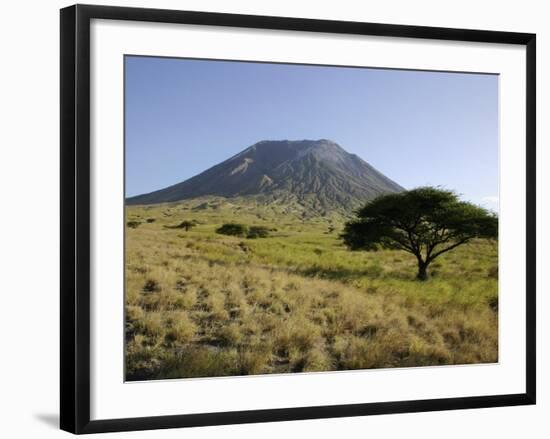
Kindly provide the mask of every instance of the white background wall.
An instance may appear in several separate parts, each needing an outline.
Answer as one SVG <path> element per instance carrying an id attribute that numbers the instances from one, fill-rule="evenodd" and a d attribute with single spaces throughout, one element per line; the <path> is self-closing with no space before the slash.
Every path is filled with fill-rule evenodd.
<path id="1" fill-rule="evenodd" d="M 58 242 L 59 182 L 58 144 L 59 140 L 58 98 L 59 30 L 58 10 L 70 2 L 29 0 L 4 2 L 0 16 L 0 121 L 0 326 L 0 434 L 4 437 L 59 437 L 67 434 L 57 430 L 58 414 L 58 320 L 59 246 Z M 544 316 L 549 301 L 543 296 L 549 285 L 550 255 L 542 249 L 550 247 L 550 234 L 542 225 L 550 220 L 550 176 L 542 174 L 550 165 L 550 154 L 542 147 L 548 142 L 548 129 L 544 122 L 550 120 L 550 90 L 544 78 L 550 77 L 550 14 L 543 1 L 465 0 L 450 2 L 435 0 L 338 1 L 270 0 L 261 2 L 250 0 L 175 0 L 143 1 L 106 0 L 96 3 L 105 4 L 272 15 L 528 32 L 537 32 L 538 58 L 538 247 L 538 347 L 539 351 L 538 406 L 324 420 L 116 434 L 108 437 L 179 437 L 183 434 L 190 438 L 324 437 L 445 438 L 483 437 L 508 438 L 527 436 L 535 438 L 550 437 L 550 383 L 545 372 L 549 370 L 549 350 L 547 346 L 550 327 Z"/>

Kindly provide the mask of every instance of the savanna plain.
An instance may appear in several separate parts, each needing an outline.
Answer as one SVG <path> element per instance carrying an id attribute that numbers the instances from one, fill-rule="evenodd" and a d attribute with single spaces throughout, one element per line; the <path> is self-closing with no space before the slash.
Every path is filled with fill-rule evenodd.
<path id="1" fill-rule="evenodd" d="M 127 380 L 140 380 L 319 371 L 483 363 L 498 362 L 498 245 L 496 241 L 475 240 L 441 256 L 430 267 L 430 279 L 422 283 L 415 279 L 417 262 L 411 254 L 398 250 L 350 251 L 339 237 L 347 218 L 337 213 L 327 216 L 309 216 L 297 206 L 273 203 L 264 205 L 245 200 L 204 197 L 176 203 L 126 207 L 125 292 L 126 376 Z M 220 226 L 238 222 L 266 233 L 232 236 L 219 233 Z"/>

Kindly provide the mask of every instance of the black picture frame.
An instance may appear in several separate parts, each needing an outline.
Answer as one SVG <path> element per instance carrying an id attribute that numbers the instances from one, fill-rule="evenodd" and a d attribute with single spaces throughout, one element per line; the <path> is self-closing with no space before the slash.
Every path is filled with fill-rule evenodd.
<path id="1" fill-rule="evenodd" d="M 536 108 L 536 34 L 353 22 L 166 10 L 103 6 L 75 5 L 60 10 L 61 52 L 60 66 L 61 180 L 61 275 L 60 423 L 61 429 L 77 434 L 137 430 L 310 419 L 332 417 L 341 417 L 536 404 L 535 266 L 536 248 L 535 240 L 536 192 L 535 182 Z M 526 392 L 515 394 L 405 401 L 212 413 L 188 414 L 120 419 L 90 420 L 90 161 L 90 23 L 92 19 L 122 20 L 316 32 L 510 44 L 526 46 L 526 161 L 527 165 L 526 198 L 526 323 Z"/>

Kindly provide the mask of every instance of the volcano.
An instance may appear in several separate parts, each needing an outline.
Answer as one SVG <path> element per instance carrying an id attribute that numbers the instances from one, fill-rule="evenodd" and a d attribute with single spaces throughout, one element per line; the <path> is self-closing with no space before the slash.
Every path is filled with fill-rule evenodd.
<path id="1" fill-rule="evenodd" d="M 398 192 L 404 189 L 358 156 L 347 152 L 338 144 L 328 139 L 317 140 L 281 141 L 264 140 L 245 149 L 241 152 L 193 177 L 171 186 L 149 193 L 131 197 L 126 200 L 127 205 L 143 205 L 174 202 L 208 196 L 215 196 L 228 198 L 245 197 L 254 197 L 262 203 L 287 202 L 296 202 L 316 211 L 325 211 L 332 209 L 349 211 L 382 194 Z"/>

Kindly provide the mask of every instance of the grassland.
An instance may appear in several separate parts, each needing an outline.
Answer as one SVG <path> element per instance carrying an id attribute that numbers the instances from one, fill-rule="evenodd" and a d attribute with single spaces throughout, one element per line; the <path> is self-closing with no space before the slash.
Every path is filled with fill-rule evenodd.
<path id="1" fill-rule="evenodd" d="M 472 242 L 438 258 L 431 266 L 431 279 L 426 282 L 415 281 L 416 259 L 402 251 L 351 252 L 337 239 L 345 218 L 336 212 L 332 217 L 312 218 L 297 205 L 259 205 L 253 202 L 208 198 L 167 205 L 127 207 L 126 254 L 126 375 L 128 380 L 215 376 L 494 362 L 498 360 L 498 264 L 496 243 L 487 241 Z M 269 238 L 248 239 L 217 234 L 215 229 L 228 221 L 271 228 Z M 175 227 L 183 221 L 194 221 L 195 226 L 188 231 Z"/>

